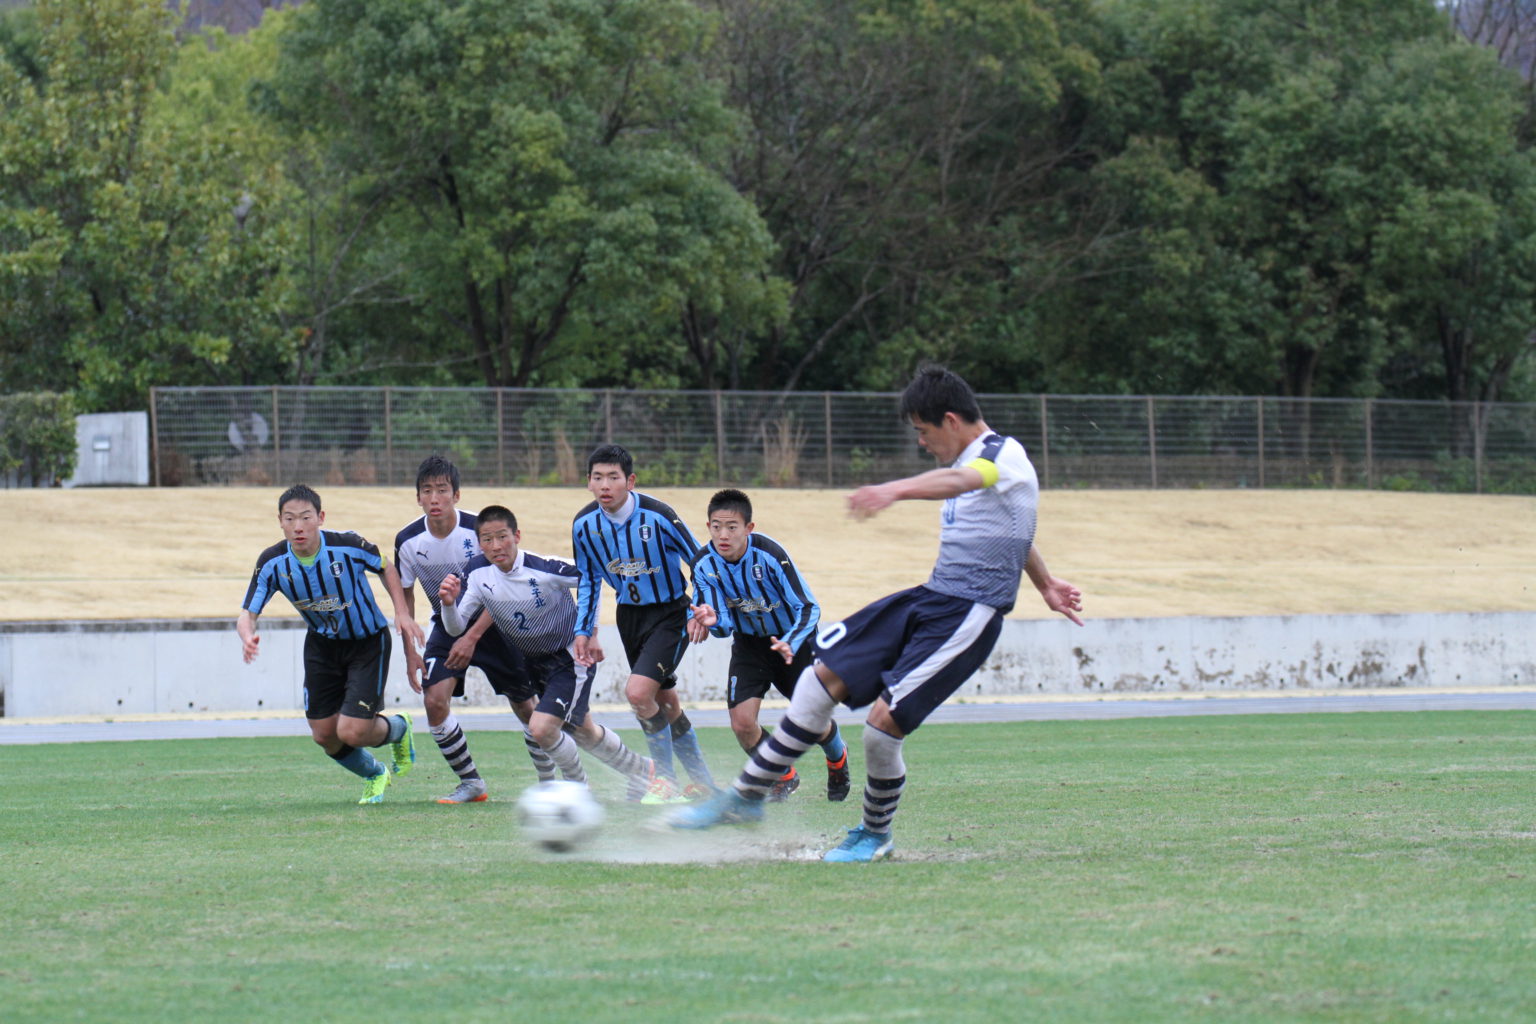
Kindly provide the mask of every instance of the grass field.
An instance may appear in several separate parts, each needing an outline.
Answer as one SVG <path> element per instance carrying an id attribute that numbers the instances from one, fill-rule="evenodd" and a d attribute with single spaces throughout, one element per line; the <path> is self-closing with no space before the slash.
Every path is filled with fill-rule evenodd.
<path id="1" fill-rule="evenodd" d="M 1526 1021 L 1536 1018 L 1536 813 L 1531 802 L 1536 714 L 1423 712 L 927 726 L 906 746 L 911 782 L 898 820 L 896 861 L 839 867 L 811 860 L 857 818 L 856 806 L 816 800 L 822 769 L 812 764 L 803 791 L 759 828 L 691 836 L 652 831 L 653 810 L 616 803 L 617 779 L 594 776 L 611 814 L 599 838 L 572 858 L 537 852 L 515 830 L 511 800 L 531 775 L 515 733 L 476 733 L 472 742 L 494 788 L 490 804 L 443 808 L 429 799 L 450 786 L 446 767 L 432 749 L 379 807 L 354 806 L 357 785 L 302 738 L 54 745 L 15 750 L 0 763 L 0 846 L 8 859 L 0 950 L 0 1015 L 7 1021 L 539 1020 L 544 1021 Z M 702 738 L 717 771 L 740 760 L 728 732 L 709 728 Z"/>

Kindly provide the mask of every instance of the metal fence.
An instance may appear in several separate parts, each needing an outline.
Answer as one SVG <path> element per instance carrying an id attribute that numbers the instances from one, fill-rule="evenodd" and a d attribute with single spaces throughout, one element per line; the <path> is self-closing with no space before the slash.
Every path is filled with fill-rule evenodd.
<path id="1" fill-rule="evenodd" d="M 898 417 L 895 393 L 818 393 L 428 388 L 155 388 L 151 395 L 153 482 L 158 485 L 311 483 L 408 486 L 422 457 L 435 452 L 451 456 L 469 483 L 482 486 L 573 485 L 583 479 L 587 451 L 614 440 L 633 452 L 644 485 L 841 487 L 910 473 L 933 465 Z M 979 396 L 988 425 L 1025 443 L 1046 488 L 1371 488 L 1536 494 L 1536 405 L 1243 397 L 988 395 Z"/>

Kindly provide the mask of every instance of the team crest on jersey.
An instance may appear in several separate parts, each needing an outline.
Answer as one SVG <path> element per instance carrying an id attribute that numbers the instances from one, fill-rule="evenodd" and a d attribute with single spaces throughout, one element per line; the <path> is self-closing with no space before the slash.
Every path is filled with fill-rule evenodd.
<path id="1" fill-rule="evenodd" d="M 652 537 L 652 528 L 648 525 L 640 525 L 638 532 L 639 537 L 642 542 L 649 542 Z"/>
<path id="2" fill-rule="evenodd" d="M 330 570 L 333 577 L 339 579 L 343 576 L 344 569 L 343 565 L 339 562 L 333 562 L 330 566 Z"/>
<path id="3" fill-rule="evenodd" d="M 761 581 L 764 577 L 763 569 L 760 564 L 754 564 L 752 567 L 752 575 L 755 580 Z"/>

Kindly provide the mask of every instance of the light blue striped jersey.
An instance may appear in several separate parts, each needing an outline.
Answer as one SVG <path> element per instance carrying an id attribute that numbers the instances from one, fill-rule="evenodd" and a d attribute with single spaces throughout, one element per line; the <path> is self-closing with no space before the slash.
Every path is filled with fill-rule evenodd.
<path id="1" fill-rule="evenodd" d="M 709 543 L 700 550 L 691 568 L 697 604 L 707 604 L 718 613 L 717 625 L 710 632 L 719 637 L 735 632 L 762 637 L 777 637 L 795 651 L 814 633 L 819 620 L 820 608 L 807 584 L 781 544 L 756 531 L 748 536 L 748 546 L 736 563 L 729 562 Z"/>
<path id="2" fill-rule="evenodd" d="M 577 598 L 578 614 L 576 634 L 591 635 L 595 628 L 603 582 L 615 588 L 618 604 L 630 605 L 666 604 L 687 596 L 688 583 L 682 568 L 691 562 L 699 547 L 688 528 L 669 505 L 644 494 L 634 493 L 629 500 L 629 515 L 616 524 L 594 500 L 576 515 L 573 524 L 573 549 L 581 580 Z"/>
<path id="3" fill-rule="evenodd" d="M 383 574 L 386 563 L 378 548 L 355 533 L 321 530 L 318 553 L 308 566 L 299 561 L 286 541 L 274 545 L 260 554 L 241 608 L 257 616 L 278 592 L 287 597 L 305 620 L 311 630 L 329 639 L 356 639 L 371 636 L 388 627 L 389 621 L 379 608 L 366 574 Z"/>
<path id="4" fill-rule="evenodd" d="M 430 532 L 424 515 L 400 530 L 395 537 L 395 557 L 403 588 L 407 591 L 419 580 L 433 611 L 433 619 L 440 617 L 439 589 L 444 578 L 451 574 L 463 576 L 468 563 L 480 553 L 477 530 L 477 516 L 458 509 L 456 525 L 445 538 L 437 538 Z"/>
<path id="5" fill-rule="evenodd" d="M 570 592 L 580 584 L 580 573 L 571 563 L 519 550 L 510 572 L 504 572 L 480 555 L 470 562 L 457 606 L 458 625 L 472 620 L 482 607 L 486 610 L 507 642 L 530 656 L 546 655 L 564 649 L 573 643 L 577 608 Z"/>
<path id="6" fill-rule="evenodd" d="M 989 433 L 973 441 L 960 454 L 952 466 L 975 465 L 989 482 L 983 487 L 946 500 L 942 506 L 939 555 L 926 587 L 937 592 L 978 602 L 1008 613 L 1015 604 L 1023 570 L 1036 528 L 1039 481 L 1023 447 L 1016 439 Z"/>

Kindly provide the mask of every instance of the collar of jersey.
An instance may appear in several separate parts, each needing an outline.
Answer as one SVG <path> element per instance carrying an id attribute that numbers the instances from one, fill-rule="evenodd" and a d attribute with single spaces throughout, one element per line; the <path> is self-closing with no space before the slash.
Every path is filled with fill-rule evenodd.
<path id="1" fill-rule="evenodd" d="M 632 491 L 628 496 L 624 505 L 618 514 L 611 514 L 599 504 L 599 511 L 608 521 L 616 526 L 621 525 L 633 514 L 637 507 L 637 494 Z"/>
<path id="2" fill-rule="evenodd" d="M 307 568 L 315 565 L 319 558 L 325 547 L 323 534 L 320 539 L 320 544 L 313 555 L 308 557 L 299 556 L 294 550 L 290 542 L 288 546 L 290 555 L 303 566 Z"/>

